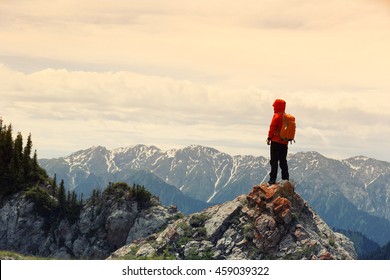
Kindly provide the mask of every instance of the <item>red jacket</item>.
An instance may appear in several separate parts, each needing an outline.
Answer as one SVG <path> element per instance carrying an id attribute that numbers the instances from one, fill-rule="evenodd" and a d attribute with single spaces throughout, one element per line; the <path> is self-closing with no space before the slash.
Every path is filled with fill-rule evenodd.
<path id="1" fill-rule="evenodd" d="M 282 126 L 282 114 L 285 113 L 286 103 L 284 100 L 279 99 L 275 100 L 275 101 L 273 105 L 274 109 L 274 114 L 271 122 L 269 131 L 268 136 L 268 140 L 279 143 L 288 145 L 288 140 L 287 142 L 280 139 L 279 134 L 279 132 Z"/>

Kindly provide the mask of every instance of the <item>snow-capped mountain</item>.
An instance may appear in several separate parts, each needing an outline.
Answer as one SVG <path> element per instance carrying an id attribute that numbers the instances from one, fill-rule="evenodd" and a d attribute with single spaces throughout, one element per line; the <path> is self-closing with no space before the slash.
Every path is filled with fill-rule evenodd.
<path id="1" fill-rule="evenodd" d="M 389 241 L 390 237 L 390 217 L 389 213 L 390 205 L 390 163 L 367 158 L 360 156 L 351 158 L 344 160 L 336 160 L 327 158 L 316 152 L 298 153 L 290 157 L 289 162 L 291 176 L 296 182 L 296 189 L 315 209 L 326 222 L 333 227 L 343 229 L 358 231 L 364 234 L 382 245 Z"/>
<path id="2" fill-rule="evenodd" d="M 58 181 L 63 179 L 68 187 L 87 194 L 93 187 L 104 188 L 109 182 L 118 181 L 141 184 L 147 187 L 154 187 L 160 197 L 170 198 L 169 203 L 176 204 L 183 201 L 182 194 L 173 195 L 173 186 L 187 197 L 191 197 L 193 201 L 184 205 L 195 204 L 201 207 L 200 202 L 221 203 L 231 200 L 241 194 L 249 192 L 251 187 L 268 179 L 269 167 L 268 159 L 264 157 L 247 156 L 232 156 L 212 148 L 194 145 L 181 149 L 163 151 L 154 146 L 137 145 L 108 151 L 105 147 L 96 147 L 76 152 L 65 158 L 51 159 L 43 159 L 38 162 L 52 176 L 56 173 Z M 288 161 L 290 172 L 290 178 L 296 182 L 296 189 L 319 213 L 332 226 L 361 231 L 371 237 L 376 234 L 377 225 L 388 227 L 388 236 L 390 236 L 390 163 L 360 156 L 344 160 L 338 160 L 327 158 L 317 152 L 300 152 L 289 156 Z M 345 225 L 345 220 L 350 220 L 358 216 L 360 220 L 350 227 Z M 386 242 L 389 238 L 385 236 L 375 238 L 380 243 Z M 368 222 L 375 223 L 364 229 Z M 172 200 L 171 196 L 176 196 L 178 201 Z"/>
<path id="3" fill-rule="evenodd" d="M 321 178 L 326 180 L 328 185 L 327 189 L 335 192 L 339 192 L 360 210 L 390 220 L 390 163 L 374 159 L 361 156 L 354 157 L 340 161 L 324 157 L 321 154 L 314 152 L 308 153 L 298 153 L 290 157 L 289 162 L 292 177 L 297 183 L 298 189 L 303 191 L 304 188 L 300 185 L 304 185 L 310 182 L 317 181 Z"/>
<path id="4" fill-rule="evenodd" d="M 231 197 L 241 194 L 242 190 L 232 191 L 220 198 L 221 194 L 236 185 L 241 185 L 245 179 L 251 186 L 264 180 L 267 175 L 267 158 L 250 156 L 231 156 L 211 148 L 194 145 L 183 149 L 163 151 L 153 146 L 138 145 L 133 147 L 121 148 L 110 151 L 103 147 L 93 147 L 89 149 L 76 152 L 65 158 L 39 160 L 40 165 L 52 176 L 56 174 L 59 180 L 63 179 L 70 189 L 86 188 L 88 183 L 92 187 L 103 188 L 110 180 L 117 179 L 118 175 L 128 170 L 140 170 L 149 171 L 160 178 L 166 183 L 174 186 L 187 195 L 196 199 L 208 202 L 218 202 L 228 200 L 224 197 L 230 194 Z"/>

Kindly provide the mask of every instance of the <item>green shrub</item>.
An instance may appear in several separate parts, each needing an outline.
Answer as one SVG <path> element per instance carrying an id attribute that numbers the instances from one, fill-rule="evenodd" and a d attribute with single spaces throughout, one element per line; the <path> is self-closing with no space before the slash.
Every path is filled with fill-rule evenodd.
<path id="1" fill-rule="evenodd" d="M 203 213 L 201 214 L 196 214 L 191 217 L 189 221 L 189 224 L 193 227 L 199 227 L 204 225 L 205 221 L 209 219 L 210 217 L 207 215 Z"/>
<path id="2" fill-rule="evenodd" d="M 213 258 L 213 253 L 211 249 L 212 248 L 206 248 L 206 250 L 202 252 L 200 252 L 196 249 L 195 248 L 191 248 L 188 253 L 188 254 L 185 259 L 188 260 L 212 260 Z"/>
<path id="3" fill-rule="evenodd" d="M 27 189 L 24 194 L 26 198 L 34 202 L 34 207 L 37 212 L 41 215 L 43 216 L 47 216 L 49 215 L 56 209 L 57 205 L 55 199 L 51 196 L 50 196 L 46 190 L 41 187 L 37 186 L 33 186 L 33 187 Z"/>
<path id="4" fill-rule="evenodd" d="M 141 209 L 143 209 L 148 207 L 151 205 L 151 201 L 152 195 L 149 191 L 146 190 L 144 186 L 135 185 L 134 187 L 133 185 L 133 193 L 134 197 L 138 204 Z"/>
<path id="5" fill-rule="evenodd" d="M 109 196 L 113 198 L 118 201 L 123 199 L 130 200 L 132 199 L 137 202 L 140 209 L 144 209 L 150 206 L 151 202 L 152 194 L 143 186 L 138 185 L 134 184 L 131 188 L 127 183 L 121 182 L 116 183 L 109 183 L 108 187 L 103 191 L 103 196 Z"/>
<path id="6" fill-rule="evenodd" d="M 126 197 L 131 193 L 131 189 L 126 183 L 120 182 L 118 183 L 109 183 L 108 187 L 103 191 L 103 195 L 109 196 L 113 196 L 115 198 L 119 199 L 125 197 Z"/>

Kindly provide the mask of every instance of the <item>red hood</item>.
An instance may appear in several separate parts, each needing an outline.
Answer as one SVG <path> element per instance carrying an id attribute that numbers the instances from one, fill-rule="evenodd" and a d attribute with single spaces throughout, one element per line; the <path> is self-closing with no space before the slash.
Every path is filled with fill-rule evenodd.
<path id="1" fill-rule="evenodd" d="M 284 113 L 285 111 L 286 106 L 286 102 L 284 100 L 280 99 L 276 99 L 274 103 L 273 104 L 274 109 L 274 113 Z"/>

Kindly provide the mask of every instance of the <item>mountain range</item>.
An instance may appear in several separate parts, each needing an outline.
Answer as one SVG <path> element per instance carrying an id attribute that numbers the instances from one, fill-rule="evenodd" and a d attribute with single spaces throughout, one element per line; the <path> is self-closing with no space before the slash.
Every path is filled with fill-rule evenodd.
<path id="1" fill-rule="evenodd" d="M 248 193 L 252 187 L 268 179 L 269 161 L 266 157 L 246 155 L 232 156 L 212 148 L 195 145 L 183 148 L 164 151 L 154 146 L 138 145 L 110 150 L 100 146 L 78 151 L 66 157 L 51 159 L 40 159 L 39 164 L 52 176 L 56 175 L 57 180 L 63 179 L 67 188 L 88 197 L 94 188 L 102 189 L 110 182 L 122 181 L 131 184 L 143 184 L 166 205 L 175 204 L 182 213 L 198 212 L 211 205 L 229 201 L 244 193 Z M 288 155 L 288 161 L 291 181 L 295 184 L 296 190 L 319 214 L 331 227 L 360 232 L 381 245 L 389 241 L 390 231 L 390 163 L 362 156 L 341 160 L 328 158 L 316 152 L 300 152 Z"/>

